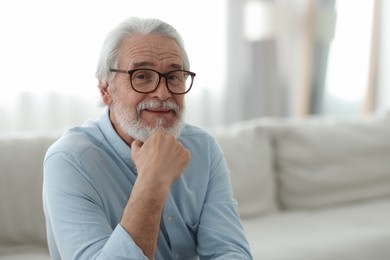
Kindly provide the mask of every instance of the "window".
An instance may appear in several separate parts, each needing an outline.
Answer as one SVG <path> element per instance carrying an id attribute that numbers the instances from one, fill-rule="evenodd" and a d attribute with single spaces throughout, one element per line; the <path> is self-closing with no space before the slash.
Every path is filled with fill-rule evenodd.
<path id="1" fill-rule="evenodd" d="M 359 1 L 336 1 L 337 19 L 335 37 L 333 42 L 330 47 L 328 68 L 325 86 L 324 107 L 324 114 L 335 115 L 345 117 L 357 116 L 361 114 L 366 96 L 371 87 L 369 82 L 372 71 L 370 67 L 371 63 L 372 55 L 373 42 L 373 29 L 375 1 L 369 0 L 361 0 Z"/>
<path id="2" fill-rule="evenodd" d="M 75 0 L 62 1 L 58 0 L 39 0 L 33 1 L 25 0 L 23 1 L 1 1 L 0 6 L 0 30 L 2 34 L 2 41 L 0 51 L 0 68 L 2 75 L 0 102 L 0 132 L 34 130 L 59 130 L 82 122 L 88 117 L 92 117 L 101 113 L 98 104 L 100 100 L 97 88 L 97 81 L 94 76 L 96 64 L 102 43 L 106 34 L 118 23 L 129 16 L 152 17 L 159 18 L 173 25 L 183 36 L 191 64 L 191 70 L 197 73 L 194 86 L 187 98 L 187 103 L 191 105 L 187 119 L 201 124 L 202 116 L 197 114 L 202 106 L 198 101 L 206 95 L 211 95 L 220 89 L 223 76 L 225 48 L 223 24 L 225 0 L 209 1 L 205 0 L 189 1 L 172 0 L 168 1 L 152 0 L 133 1 L 123 0 L 85 0 L 81 1 Z"/>

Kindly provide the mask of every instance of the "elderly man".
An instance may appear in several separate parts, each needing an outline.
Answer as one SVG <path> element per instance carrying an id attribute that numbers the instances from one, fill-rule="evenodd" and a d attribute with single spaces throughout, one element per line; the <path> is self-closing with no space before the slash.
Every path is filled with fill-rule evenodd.
<path id="1" fill-rule="evenodd" d="M 49 248 L 52 259 L 252 259 L 232 194 L 227 166 L 220 149 L 213 138 L 200 129 L 183 123 L 184 96 L 192 87 L 195 75 L 190 69 L 188 58 L 180 35 L 173 27 L 157 19 L 129 18 L 118 25 L 107 37 L 103 45 L 96 73 L 103 102 L 108 107 L 98 121 L 87 121 L 83 126 L 69 130 L 48 150 L 44 163 L 44 177 L 43 198 Z"/>

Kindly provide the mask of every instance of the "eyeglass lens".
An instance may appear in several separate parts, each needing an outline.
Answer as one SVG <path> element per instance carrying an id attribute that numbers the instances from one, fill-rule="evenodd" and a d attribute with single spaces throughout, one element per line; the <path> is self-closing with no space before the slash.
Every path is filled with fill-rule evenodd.
<path id="1" fill-rule="evenodd" d="M 131 83 L 133 87 L 136 91 L 143 92 L 151 92 L 155 90 L 158 86 L 161 77 L 164 77 L 166 80 L 167 86 L 170 91 L 174 93 L 184 93 L 188 91 L 191 87 L 192 83 L 192 79 L 191 74 L 185 71 L 179 70 L 170 72 L 164 76 L 160 74 L 154 70 L 142 69 L 141 70 L 137 70 L 132 73 L 131 78 Z"/>

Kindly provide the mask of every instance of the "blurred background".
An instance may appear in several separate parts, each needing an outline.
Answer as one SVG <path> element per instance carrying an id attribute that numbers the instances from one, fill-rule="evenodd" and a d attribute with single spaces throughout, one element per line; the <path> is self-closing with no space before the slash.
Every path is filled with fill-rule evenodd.
<path id="1" fill-rule="evenodd" d="M 197 73 L 193 89 L 187 96 L 187 122 L 205 127 L 225 125 L 255 117 L 299 117 L 316 116 L 350 118 L 390 111 L 390 78 L 387 68 L 390 63 L 390 54 L 386 46 L 390 45 L 390 1 L 382 0 L 211 0 L 82 0 L 34 0 L 0 1 L 0 76 L 0 134 L 8 134 L 16 132 L 60 132 L 70 127 L 81 124 L 85 119 L 98 117 L 102 109 L 94 73 L 101 45 L 106 34 L 118 23 L 129 16 L 152 17 L 159 18 L 173 25 L 183 35 L 191 64 L 191 70 Z"/>

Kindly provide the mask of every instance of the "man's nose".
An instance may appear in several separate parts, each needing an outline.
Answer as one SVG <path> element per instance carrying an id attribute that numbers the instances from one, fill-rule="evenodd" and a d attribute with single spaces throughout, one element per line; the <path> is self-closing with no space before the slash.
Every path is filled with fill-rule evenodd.
<path id="1" fill-rule="evenodd" d="M 167 83 L 166 78 L 162 77 L 158 85 L 156 90 L 151 93 L 153 96 L 158 98 L 161 100 L 166 100 L 172 96 L 171 92 L 169 91 Z"/>

